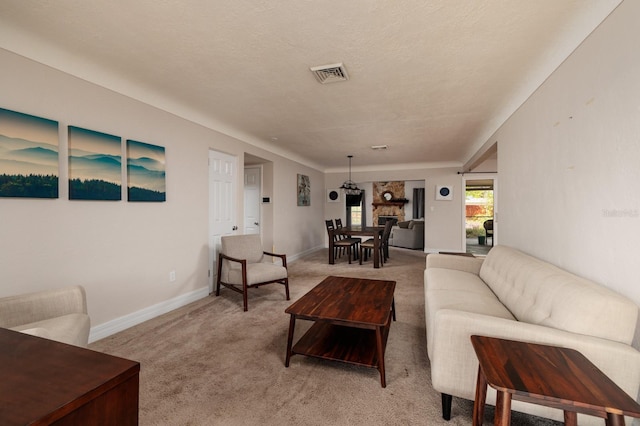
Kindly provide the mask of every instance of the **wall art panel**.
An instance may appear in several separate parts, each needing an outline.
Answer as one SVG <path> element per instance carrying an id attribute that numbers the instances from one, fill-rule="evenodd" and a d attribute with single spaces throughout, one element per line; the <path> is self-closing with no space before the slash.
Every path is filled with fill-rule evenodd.
<path id="1" fill-rule="evenodd" d="M 69 126 L 69 198 L 73 200 L 121 200 L 122 182 L 121 138 L 120 137 L 77 127 Z"/>
<path id="2" fill-rule="evenodd" d="M 55 121 L 0 108 L 0 197 L 58 198 L 59 172 L 59 145 L 58 122 Z"/>
<path id="3" fill-rule="evenodd" d="M 165 151 L 164 147 L 153 145 L 132 140 L 127 140 L 127 155 L 128 201 L 144 201 L 161 202 L 166 201 L 165 160 Z"/>

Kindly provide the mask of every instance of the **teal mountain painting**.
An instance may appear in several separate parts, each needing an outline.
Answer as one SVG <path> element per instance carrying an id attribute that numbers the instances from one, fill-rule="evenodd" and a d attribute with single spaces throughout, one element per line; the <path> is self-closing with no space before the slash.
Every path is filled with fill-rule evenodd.
<path id="1" fill-rule="evenodd" d="M 58 148 L 58 122 L 0 108 L 0 197 L 58 198 L 58 183 L 59 171 Z"/>
<path id="2" fill-rule="evenodd" d="M 128 201 L 150 201 L 161 202 L 166 201 L 165 162 L 165 152 L 164 147 L 148 144 L 131 140 L 127 140 L 127 155 Z"/>
<path id="3" fill-rule="evenodd" d="M 119 137 L 77 127 L 69 126 L 69 199 L 74 200 L 121 200 L 122 182 L 121 138 Z"/>

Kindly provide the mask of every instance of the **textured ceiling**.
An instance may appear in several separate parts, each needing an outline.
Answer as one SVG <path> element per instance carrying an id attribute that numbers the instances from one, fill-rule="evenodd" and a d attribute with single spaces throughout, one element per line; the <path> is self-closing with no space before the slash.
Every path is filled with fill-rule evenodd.
<path id="1" fill-rule="evenodd" d="M 617 5 L 621 0 L 464 0 L 342 1 L 278 0 L 123 0 L 101 1 L 73 0 L 1 0 L 0 5 L 0 47 L 10 50 L 262 147 L 269 147 L 321 170 L 345 169 L 348 154 L 354 155 L 353 167 L 412 163 L 466 163 L 508 117 Z M 320 85 L 308 68 L 340 62 L 346 66 L 350 81 Z M 371 145 L 389 145 L 387 151 L 372 151 Z"/>

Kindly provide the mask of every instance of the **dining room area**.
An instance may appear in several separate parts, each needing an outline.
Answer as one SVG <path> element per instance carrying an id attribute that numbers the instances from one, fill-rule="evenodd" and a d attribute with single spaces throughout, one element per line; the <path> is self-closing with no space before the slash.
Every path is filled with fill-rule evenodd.
<path id="1" fill-rule="evenodd" d="M 360 265 L 369 261 L 371 262 L 374 268 L 382 267 L 389 258 L 389 247 L 388 242 L 392 226 L 396 223 L 395 219 L 391 219 L 387 220 L 384 226 L 376 225 L 372 226 L 358 225 L 353 225 L 343 226 L 341 218 L 325 220 L 325 225 L 327 230 L 329 242 L 328 259 L 328 264 L 335 264 L 338 259 L 345 257 L 347 262 L 351 264 L 356 262 Z"/>
<path id="2" fill-rule="evenodd" d="M 328 264 L 345 261 L 347 264 L 370 265 L 374 268 L 382 268 L 389 259 L 390 238 L 393 226 L 415 217 L 424 218 L 424 181 L 380 181 L 361 183 L 362 188 L 350 180 L 346 180 L 341 187 L 334 190 L 328 190 L 328 201 L 343 204 L 345 216 L 339 217 L 334 210 L 335 218 L 325 218 L 325 225 L 329 245 L 328 256 Z M 411 194 L 408 198 L 405 193 Z"/>

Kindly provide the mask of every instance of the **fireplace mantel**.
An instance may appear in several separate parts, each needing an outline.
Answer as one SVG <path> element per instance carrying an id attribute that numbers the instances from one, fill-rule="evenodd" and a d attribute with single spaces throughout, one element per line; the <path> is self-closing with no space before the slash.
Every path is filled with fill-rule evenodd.
<path id="1" fill-rule="evenodd" d="M 384 206 L 397 206 L 401 208 L 408 202 L 406 201 L 386 201 L 384 202 L 374 202 L 371 204 L 375 207 Z"/>

